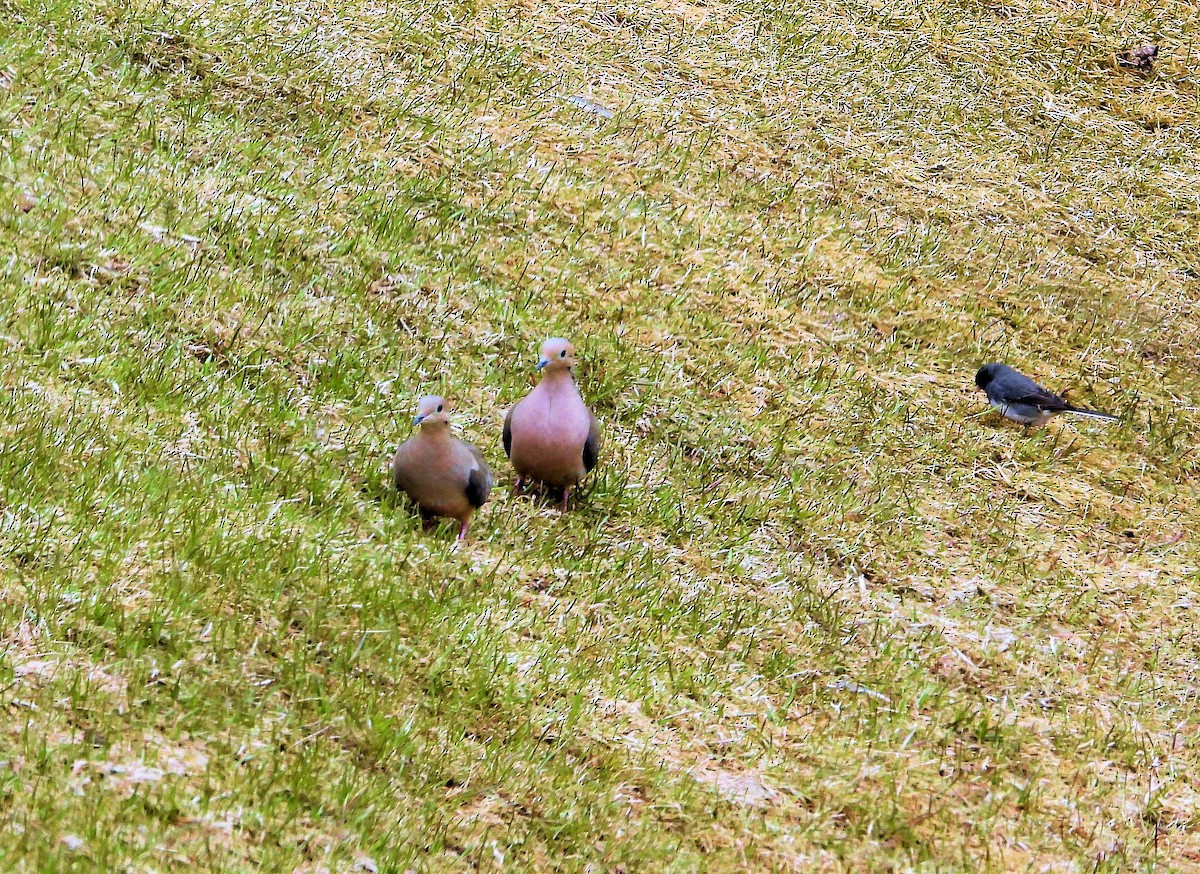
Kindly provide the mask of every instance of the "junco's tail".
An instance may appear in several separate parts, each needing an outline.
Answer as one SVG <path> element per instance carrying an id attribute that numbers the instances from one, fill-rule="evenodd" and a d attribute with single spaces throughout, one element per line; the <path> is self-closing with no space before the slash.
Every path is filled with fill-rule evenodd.
<path id="1" fill-rule="evenodd" d="M 1119 417 L 1114 415 L 1091 410 L 1083 409 L 1069 406 L 1065 408 L 1064 412 L 1080 416 L 1098 419 L 1108 421 L 1119 421 Z"/>

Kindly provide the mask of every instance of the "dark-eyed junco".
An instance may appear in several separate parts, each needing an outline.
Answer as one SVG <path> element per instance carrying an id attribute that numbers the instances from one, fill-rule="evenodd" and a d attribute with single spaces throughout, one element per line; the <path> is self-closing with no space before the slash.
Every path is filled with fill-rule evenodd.
<path id="1" fill-rule="evenodd" d="M 1132 67 L 1143 72 L 1151 70 L 1160 50 L 1156 44 L 1148 44 L 1130 49 L 1117 56 L 1118 64 L 1127 67 Z"/>
<path id="2" fill-rule="evenodd" d="M 999 363 L 992 363 L 982 367 L 976 372 L 975 381 L 978 387 L 984 390 L 992 407 L 1009 419 L 1027 427 L 1041 425 L 1056 414 L 1067 413 L 1110 421 L 1118 421 L 1117 416 L 1072 406 L 1062 397 L 1049 391 L 1009 366 Z"/>

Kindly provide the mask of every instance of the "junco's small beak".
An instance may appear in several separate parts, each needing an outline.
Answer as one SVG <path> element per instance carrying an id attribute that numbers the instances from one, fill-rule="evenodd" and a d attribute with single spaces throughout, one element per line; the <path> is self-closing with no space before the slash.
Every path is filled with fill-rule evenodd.
<path id="1" fill-rule="evenodd" d="M 427 418 L 427 414 L 419 414 L 414 420 L 414 425 L 419 425 Z"/>
<path id="2" fill-rule="evenodd" d="M 539 362 L 536 369 L 539 371 L 541 370 L 550 364 L 550 360 L 548 359 L 542 358 Z"/>

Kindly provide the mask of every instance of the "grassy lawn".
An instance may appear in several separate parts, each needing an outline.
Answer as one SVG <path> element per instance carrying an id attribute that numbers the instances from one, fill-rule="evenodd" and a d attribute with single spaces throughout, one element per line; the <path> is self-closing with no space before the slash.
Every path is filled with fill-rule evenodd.
<path id="1" fill-rule="evenodd" d="M 649 0 L 611 5 L 524 0 L 199 0 L 2 0 L 0 19 L 0 866 L 5 871 L 1169 871 L 1200 870 L 1198 695 L 1200 576 L 1200 7 L 1186 2 Z M 504 412 L 533 384 L 538 343 L 556 334 L 576 342 L 581 389 L 604 424 L 602 464 L 574 512 L 508 492 L 514 477 L 499 444 Z M 386 465 L 425 392 L 453 397 L 459 431 L 483 449 L 499 479 L 464 548 L 454 550 L 452 525 L 427 533 L 387 483 Z M 988 413 L 973 372 L 999 359 L 1123 422 L 1058 421 L 1028 434 Z M 1152 41 L 1162 50 L 1151 73 L 1118 68 L 1116 53 Z"/>

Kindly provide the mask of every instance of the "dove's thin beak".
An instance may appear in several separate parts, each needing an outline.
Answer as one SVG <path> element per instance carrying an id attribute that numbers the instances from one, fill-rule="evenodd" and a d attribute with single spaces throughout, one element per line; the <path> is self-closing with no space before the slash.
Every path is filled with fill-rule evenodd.
<path id="1" fill-rule="evenodd" d="M 414 425 L 419 425 L 427 418 L 426 414 L 422 414 L 417 416 L 414 420 Z"/>
<path id="2" fill-rule="evenodd" d="M 550 360 L 543 358 L 539 362 L 536 369 L 539 371 L 541 370 L 550 364 Z"/>

